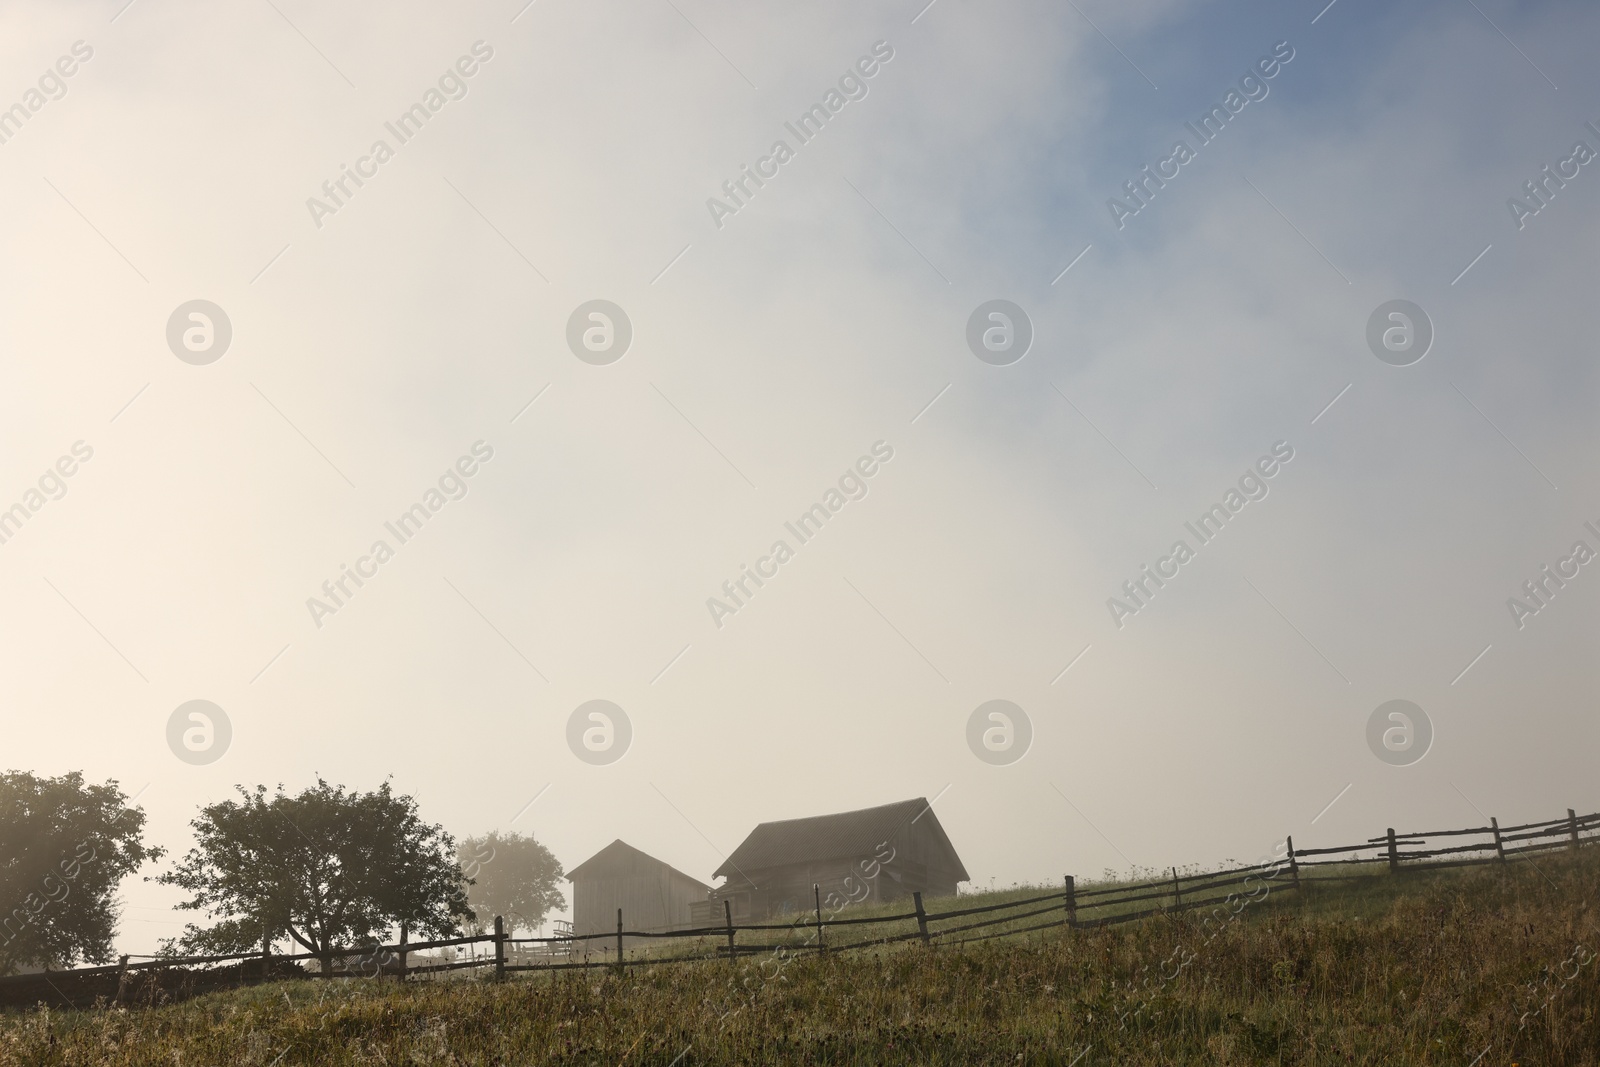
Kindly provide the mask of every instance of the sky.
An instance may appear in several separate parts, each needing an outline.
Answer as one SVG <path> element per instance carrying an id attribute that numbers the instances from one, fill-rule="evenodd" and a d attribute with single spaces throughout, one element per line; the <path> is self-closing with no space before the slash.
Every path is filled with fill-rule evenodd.
<path id="1" fill-rule="evenodd" d="M 757 823 L 928 797 L 977 887 L 1259 858 L 1290 834 L 1301 848 L 1356 843 L 1384 832 L 1531 821 L 1600 808 L 1593 780 L 1596 627 L 1600 514 L 1593 358 L 1600 172 L 1574 149 L 1599 150 L 1600 82 L 1589 55 L 1600 12 L 1579 2 L 900 2 L 785 4 L 680 0 L 350 4 L 97 2 L 7 4 L 0 19 L 0 154 L 0 509 L 21 506 L 0 547 L 3 767 L 118 781 L 149 815 L 145 840 L 181 854 L 197 810 L 245 784 L 394 786 L 455 835 L 532 832 L 570 869 L 617 837 L 704 881 Z M 173 890 L 127 880 L 119 951 L 145 952 L 182 925 Z M 819 503 L 829 519 L 803 540 L 788 528 Z M 1229 517 L 1213 538 L 1190 530 L 1216 504 Z M 1207 141 L 1192 130 L 1216 105 L 1228 121 Z M 797 127 L 815 104 L 829 116 L 820 133 Z"/>

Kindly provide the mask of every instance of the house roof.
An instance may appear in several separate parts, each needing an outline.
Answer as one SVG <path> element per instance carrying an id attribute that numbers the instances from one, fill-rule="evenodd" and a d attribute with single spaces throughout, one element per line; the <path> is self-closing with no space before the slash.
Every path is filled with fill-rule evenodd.
<path id="1" fill-rule="evenodd" d="M 966 871 L 925 797 L 870 808 L 833 814 L 759 824 L 714 873 L 713 877 L 730 876 L 743 872 L 812 861 L 871 856 L 877 848 L 914 823 L 945 852 L 960 881 L 969 880 Z"/>
<path id="2" fill-rule="evenodd" d="M 582 877 L 589 878 L 636 875 L 662 869 L 709 892 L 710 887 L 640 850 L 618 839 L 567 872 L 566 877 L 570 882 Z"/>

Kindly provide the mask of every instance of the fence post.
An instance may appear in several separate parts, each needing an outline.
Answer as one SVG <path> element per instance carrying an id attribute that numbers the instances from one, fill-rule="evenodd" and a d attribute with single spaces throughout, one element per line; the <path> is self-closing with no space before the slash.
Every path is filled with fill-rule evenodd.
<path id="1" fill-rule="evenodd" d="M 127 980 L 129 956 L 125 954 L 119 957 L 119 974 L 117 991 L 113 1003 L 119 1004 L 123 1002 Z"/>
<path id="2" fill-rule="evenodd" d="M 1182 906 L 1182 902 L 1181 889 L 1177 872 L 1175 866 L 1171 868 L 1173 877 L 1175 897 L 1175 910 L 1181 910 Z"/>
<path id="3" fill-rule="evenodd" d="M 494 926 L 495 970 L 495 981 L 503 981 L 505 977 L 505 935 L 503 918 L 496 914 Z"/>
<path id="4" fill-rule="evenodd" d="M 1287 853 L 1291 875 L 1291 881 L 1292 887 L 1298 890 L 1300 887 L 1300 883 L 1298 871 L 1298 865 L 1296 859 L 1291 836 L 1286 837 Z"/>
<path id="5" fill-rule="evenodd" d="M 270 958 L 271 936 L 264 921 L 262 939 L 262 982 L 268 981 L 270 973 Z"/>
<path id="6" fill-rule="evenodd" d="M 624 962 L 623 923 L 623 915 L 622 910 L 619 906 L 617 914 L 616 949 L 618 974 L 623 975 L 625 966 Z"/>
<path id="7" fill-rule="evenodd" d="M 1391 827 L 1387 829 L 1387 841 L 1389 869 L 1391 874 L 1395 873 L 1398 868 L 1398 859 L 1395 830 Z"/>
<path id="8" fill-rule="evenodd" d="M 1575 851 L 1579 846 L 1579 841 L 1577 821 L 1574 809 L 1567 809 L 1570 841 L 1570 848 Z"/>
<path id="9" fill-rule="evenodd" d="M 731 915 L 731 901 L 725 898 L 724 901 L 727 944 L 730 962 L 736 960 L 735 931 Z"/>
<path id="10" fill-rule="evenodd" d="M 1069 874 L 1065 876 L 1065 907 L 1067 915 L 1067 926 L 1076 927 L 1075 878 Z"/>
<path id="11" fill-rule="evenodd" d="M 399 948 L 398 958 L 399 962 L 399 981 L 405 982 L 408 972 L 408 953 L 406 948 L 408 941 L 408 923 L 402 922 L 400 927 Z"/>
<path id="12" fill-rule="evenodd" d="M 914 905 L 920 936 L 924 945 L 930 944 L 930 937 L 927 925 L 927 919 L 920 891 L 913 891 Z"/>
<path id="13" fill-rule="evenodd" d="M 1494 839 L 1495 848 L 1498 860 L 1502 863 L 1506 862 L 1505 852 L 1504 852 L 1502 836 L 1498 825 L 1497 818 L 1491 817 L 1490 821 Z"/>
<path id="14" fill-rule="evenodd" d="M 814 894 L 816 902 L 816 919 L 818 948 L 819 954 L 825 953 L 824 937 L 820 901 L 820 885 L 814 883 Z"/>

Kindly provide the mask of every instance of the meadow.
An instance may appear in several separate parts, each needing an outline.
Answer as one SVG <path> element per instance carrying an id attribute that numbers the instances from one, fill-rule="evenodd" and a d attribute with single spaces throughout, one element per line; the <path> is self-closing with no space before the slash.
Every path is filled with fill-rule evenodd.
<path id="1" fill-rule="evenodd" d="M 603 967 L 515 977 L 509 981 L 346 979 L 270 983 L 154 1006 L 13 1010 L 0 1016 L 0 1065 L 220 1065 L 377 1064 L 963 1064 L 1156 1065 L 1187 1064 L 1556 1065 L 1600 1063 L 1600 914 L 1600 849 L 1519 862 L 1430 873 L 1375 874 L 1358 882 L 1273 892 L 1222 924 L 1182 912 L 1100 929 L 1054 929 L 967 944 L 909 942 L 842 953 L 751 956 L 729 961 Z"/>

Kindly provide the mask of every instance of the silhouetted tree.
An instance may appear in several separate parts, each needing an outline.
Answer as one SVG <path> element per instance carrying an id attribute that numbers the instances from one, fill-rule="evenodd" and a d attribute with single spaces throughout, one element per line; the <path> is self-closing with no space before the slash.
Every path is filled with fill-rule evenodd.
<path id="1" fill-rule="evenodd" d="M 282 930 L 307 951 L 317 953 L 327 973 L 334 949 L 371 945 L 405 923 L 413 935 L 449 936 L 458 932 L 460 920 L 471 918 L 452 837 L 440 827 L 420 820 L 414 798 L 394 794 L 388 782 L 365 794 L 330 785 L 319 778 L 316 786 L 291 797 L 280 786 L 271 798 L 262 784 L 252 792 L 239 785 L 240 798 L 206 806 L 192 823 L 199 843 L 160 882 L 188 890 L 193 896 L 179 907 L 202 911 L 220 920 L 206 930 L 190 924 L 181 938 L 166 941 L 168 951 L 241 952 L 261 945 L 264 930 L 270 937 Z"/>
<path id="2" fill-rule="evenodd" d="M 482 930 L 491 926 L 495 915 L 503 916 L 509 929 L 537 930 L 549 912 L 563 907 L 565 902 L 559 883 L 565 872 L 549 849 L 532 837 L 513 832 L 504 834 L 492 831 L 481 838 L 471 837 L 462 841 L 457 857 L 464 876 L 475 881 L 468 895 L 477 927 Z"/>
<path id="3" fill-rule="evenodd" d="M 10 973 L 22 965 L 68 966 L 80 959 L 93 963 L 110 962 L 118 914 L 113 894 L 121 880 L 147 860 L 161 857 L 162 849 L 145 847 L 140 840 L 145 817 L 141 809 L 129 807 L 115 779 L 100 785 L 86 785 L 81 771 L 43 779 L 30 773 L 13 771 L 0 775 L 0 901 L 7 910 L 0 918 L 0 974 Z"/>

